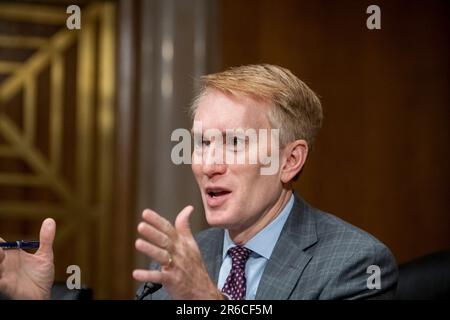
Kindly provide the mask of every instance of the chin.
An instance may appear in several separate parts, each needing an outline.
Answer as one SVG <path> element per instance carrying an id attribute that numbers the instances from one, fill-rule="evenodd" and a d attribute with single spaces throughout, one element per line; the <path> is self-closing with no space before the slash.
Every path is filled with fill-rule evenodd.
<path id="1" fill-rule="evenodd" d="M 208 223 L 211 227 L 223 228 L 225 229 L 229 227 L 229 226 L 234 224 L 231 218 L 231 214 L 226 211 L 215 211 L 215 212 L 210 209 L 209 208 L 206 212 L 206 219 Z"/>

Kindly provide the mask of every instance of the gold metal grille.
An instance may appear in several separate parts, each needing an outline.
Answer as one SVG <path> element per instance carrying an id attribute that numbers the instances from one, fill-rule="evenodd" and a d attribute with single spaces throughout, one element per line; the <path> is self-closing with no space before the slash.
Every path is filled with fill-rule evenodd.
<path id="1" fill-rule="evenodd" d="M 58 201 L 37 201 L 0 199 L 0 219 L 5 220 L 33 219 L 40 221 L 48 215 L 58 220 L 57 236 L 55 244 L 56 257 L 68 247 L 73 248 L 73 255 L 68 259 L 82 268 L 82 281 L 95 289 L 98 297 L 108 298 L 108 259 L 110 232 L 110 209 L 112 186 L 112 157 L 114 122 L 115 52 L 115 4 L 111 2 L 92 3 L 82 9 L 81 30 L 69 30 L 64 26 L 68 15 L 63 8 L 37 5 L 0 4 L 0 20 L 26 22 L 62 26 L 52 37 L 0 34 L 0 48 L 27 48 L 35 51 L 26 61 L 12 61 L 0 60 L 0 73 L 7 76 L 0 84 L 0 159 L 20 159 L 31 168 L 32 173 L 0 171 L 0 188 L 46 188 L 57 196 Z M 38 86 L 39 78 L 47 69 L 49 73 L 48 137 L 48 155 L 37 147 L 37 123 L 40 110 Z M 65 122 L 64 114 L 67 110 L 66 78 L 75 77 L 75 142 L 73 155 L 63 153 Z M 21 98 L 21 124 L 11 118 L 5 110 L 5 106 L 18 94 Z M 61 173 L 61 166 L 68 156 L 74 164 L 75 183 L 68 182 Z M 76 73 L 68 76 L 66 68 L 67 50 L 76 46 Z M 66 266 L 58 265 L 60 275 L 64 273 Z"/>

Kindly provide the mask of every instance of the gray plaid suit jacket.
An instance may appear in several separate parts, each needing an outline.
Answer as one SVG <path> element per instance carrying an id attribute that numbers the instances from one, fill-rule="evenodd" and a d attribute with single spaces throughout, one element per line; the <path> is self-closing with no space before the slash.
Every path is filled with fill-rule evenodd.
<path id="1" fill-rule="evenodd" d="M 384 299 L 394 298 L 398 277 L 397 265 L 393 256 L 387 247 L 369 234 L 345 222 L 334 216 L 314 208 L 309 205 L 302 199 L 296 195 L 293 208 L 285 224 L 271 256 L 265 268 L 257 290 L 256 299 L 273 299 L 277 300 L 290 299 Z M 224 229 L 210 228 L 198 234 L 196 238 L 211 279 L 217 283 L 222 257 Z M 380 269 L 381 289 L 368 289 L 368 278 L 373 274 L 367 270 L 370 265 L 377 265 Z M 163 288 L 145 299 L 171 299 L 167 292 Z M 152 270 L 160 267 L 156 264 L 150 264 Z M 143 290 L 141 286 L 137 294 Z"/>

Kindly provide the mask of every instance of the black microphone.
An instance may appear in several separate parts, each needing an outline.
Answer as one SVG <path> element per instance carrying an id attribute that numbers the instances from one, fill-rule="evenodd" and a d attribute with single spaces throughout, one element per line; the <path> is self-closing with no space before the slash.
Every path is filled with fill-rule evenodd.
<path id="1" fill-rule="evenodd" d="M 142 291 L 139 295 L 136 295 L 136 299 L 139 300 L 143 300 L 144 298 L 150 294 L 152 294 L 158 290 L 162 287 L 162 285 L 158 283 L 146 282 Z"/>

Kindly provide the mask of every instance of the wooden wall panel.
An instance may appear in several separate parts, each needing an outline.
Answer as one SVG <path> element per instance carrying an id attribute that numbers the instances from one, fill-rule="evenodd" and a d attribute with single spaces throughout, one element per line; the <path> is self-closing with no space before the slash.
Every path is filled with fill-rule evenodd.
<path id="1" fill-rule="evenodd" d="M 282 65 L 290 69 L 313 88 L 321 96 L 325 117 L 324 125 L 303 175 L 295 188 L 313 205 L 330 212 L 372 233 L 388 245 L 400 263 L 430 252 L 450 248 L 450 202 L 448 195 L 449 167 L 449 151 L 448 38 L 449 4 L 444 1 L 378 1 L 382 14 L 382 30 L 371 31 L 366 28 L 366 9 L 371 3 L 367 1 L 308 1 L 286 0 L 280 1 L 258 0 L 244 1 L 222 0 L 222 67 L 262 62 Z"/>

